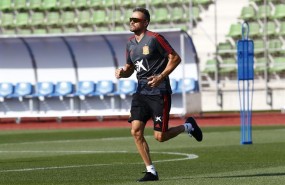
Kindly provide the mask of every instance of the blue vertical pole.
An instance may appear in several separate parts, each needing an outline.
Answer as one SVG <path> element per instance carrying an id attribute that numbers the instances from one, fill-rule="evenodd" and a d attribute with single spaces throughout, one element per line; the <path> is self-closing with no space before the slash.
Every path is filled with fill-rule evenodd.
<path id="1" fill-rule="evenodd" d="M 253 57 L 254 59 L 254 46 L 253 41 L 248 39 L 249 27 L 248 23 L 246 22 L 242 24 L 242 39 L 238 41 L 237 49 L 238 69 L 238 83 L 240 103 L 240 108 L 241 130 L 241 144 L 252 144 L 252 101 L 253 96 L 254 74 L 254 70 L 253 66 L 254 62 Z"/>

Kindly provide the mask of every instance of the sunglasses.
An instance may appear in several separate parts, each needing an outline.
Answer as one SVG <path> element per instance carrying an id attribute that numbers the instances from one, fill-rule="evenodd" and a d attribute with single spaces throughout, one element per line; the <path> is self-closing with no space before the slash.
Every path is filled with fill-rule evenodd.
<path id="1" fill-rule="evenodd" d="M 141 22 L 145 20 L 137 18 L 136 18 L 131 17 L 130 19 L 129 17 L 129 21 L 132 22 L 133 21 L 135 23 Z"/>

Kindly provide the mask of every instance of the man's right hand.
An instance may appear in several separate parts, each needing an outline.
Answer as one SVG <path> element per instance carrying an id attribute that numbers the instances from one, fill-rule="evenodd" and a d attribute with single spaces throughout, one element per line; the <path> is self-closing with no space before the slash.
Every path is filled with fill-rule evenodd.
<path id="1" fill-rule="evenodd" d="M 122 68 L 118 68 L 120 69 L 116 69 L 115 74 L 115 76 L 117 79 L 122 78 L 123 72 L 124 74 L 124 69 Z"/>

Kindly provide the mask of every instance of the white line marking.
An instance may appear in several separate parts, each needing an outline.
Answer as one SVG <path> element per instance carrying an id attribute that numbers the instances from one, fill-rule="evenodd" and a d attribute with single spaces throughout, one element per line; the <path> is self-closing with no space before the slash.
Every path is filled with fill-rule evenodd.
<path id="1" fill-rule="evenodd" d="M 117 163 L 103 164 L 81 165 L 63 166 L 46 167 L 30 168 L 17 169 L 5 170 L 1 170 L 0 173 L 17 172 L 33 171 L 44 170 L 60 169 L 77 168 L 89 167 L 104 166 L 109 166 L 127 164 L 125 163 L 115 162 Z M 73 154 L 80 153 L 89 153 L 87 154 L 94 153 L 136 153 L 138 152 L 118 151 L 0 151 L 0 153 L 75 153 Z M 198 156 L 194 154 L 181 153 L 177 152 L 150 152 L 153 153 L 160 154 L 175 155 L 182 156 L 182 158 L 169 159 L 153 161 L 154 162 L 158 163 L 159 162 L 170 162 L 177 161 L 194 159 L 198 158 Z M 138 163 L 127 163 L 130 164 L 141 164 L 141 162 L 136 162 Z"/>

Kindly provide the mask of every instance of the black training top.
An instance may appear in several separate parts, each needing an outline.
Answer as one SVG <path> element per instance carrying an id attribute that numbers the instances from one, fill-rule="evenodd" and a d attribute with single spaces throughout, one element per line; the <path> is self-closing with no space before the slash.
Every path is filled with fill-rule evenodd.
<path id="1" fill-rule="evenodd" d="M 146 32 L 140 42 L 136 42 L 135 36 L 130 37 L 127 45 L 126 52 L 127 64 L 134 65 L 137 73 L 138 84 L 137 93 L 149 95 L 155 95 L 168 93 L 172 94 L 168 76 L 166 77 L 160 85 L 156 87 L 152 88 L 147 85 L 147 78 L 153 75 L 158 75 L 164 70 L 167 65 L 168 61 L 168 54 L 171 54 L 174 50 L 165 38 L 161 35 L 157 33 L 149 31 Z"/>

